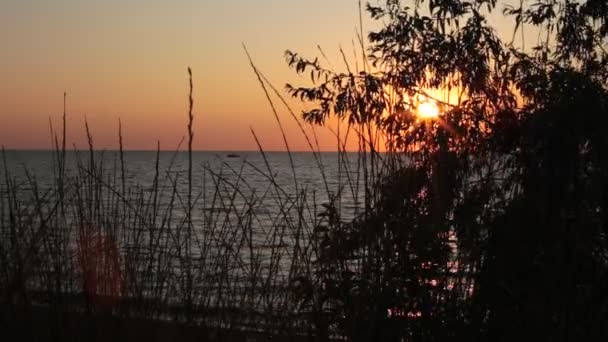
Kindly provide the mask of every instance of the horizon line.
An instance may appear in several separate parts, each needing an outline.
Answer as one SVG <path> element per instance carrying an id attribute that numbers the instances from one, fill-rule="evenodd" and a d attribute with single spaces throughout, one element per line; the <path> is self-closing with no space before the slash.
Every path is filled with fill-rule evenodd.
<path id="1" fill-rule="evenodd" d="M 235 150 L 221 149 L 216 150 L 210 149 L 193 149 L 192 152 L 211 152 L 222 153 L 239 152 L 248 153 L 252 152 L 277 153 L 277 152 L 284 153 L 318 153 L 361 152 L 357 150 L 348 150 L 344 151 L 334 150 L 317 150 L 313 151 L 309 150 L 294 150 L 262 149 L 264 150 L 256 149 L 233 149 Z M 2 150 L 8 152 L 53 152 L 62 151 L 54 148 L 10 148 L 2 147 Z M 123 152 L 188 152 L 188 149 L 122 149 Z M 120 149 L 92 149 L 96 152 L 120 152 Z M 69 151 L 76 152 L 91 151 L 87 148 L 83 149 L 76 149 L 72 148 L 66 150 L 67 153 Z"/>

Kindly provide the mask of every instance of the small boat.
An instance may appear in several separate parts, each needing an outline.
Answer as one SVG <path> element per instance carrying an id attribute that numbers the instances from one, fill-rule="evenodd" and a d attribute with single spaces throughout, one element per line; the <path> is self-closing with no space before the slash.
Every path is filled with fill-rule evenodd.
<path id="1" fill-rule="evenodd" d="M 231 154 L 227 154 L 227 158 L 238 158 L 241 156 L 237 154 L 229 153 Z"/>

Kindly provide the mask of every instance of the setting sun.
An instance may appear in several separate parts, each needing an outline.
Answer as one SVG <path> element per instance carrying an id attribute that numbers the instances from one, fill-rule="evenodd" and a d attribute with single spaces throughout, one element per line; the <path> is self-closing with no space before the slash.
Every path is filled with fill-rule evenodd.
<path id="1" fill-rule="evenodd" d="M 427 101 L 422 102 L 418 105 L 417 112 L 418 117 L 422 119 L 434 119 L 438 117 L 439 115 L 439 109 L 437 105 L 433 101 L 425 100 Z"/>

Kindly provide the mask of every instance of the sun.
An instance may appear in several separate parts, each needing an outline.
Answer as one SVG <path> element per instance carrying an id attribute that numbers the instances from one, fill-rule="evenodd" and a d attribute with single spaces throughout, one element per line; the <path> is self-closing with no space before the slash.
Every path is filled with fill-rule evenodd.
<path id="1" fill-rule="evenodd" d="M 425 100 L 418 105 L 417 110 L 417 116 L 421 119 L 426 119 L 424 120 L 432 119 L 436 119 L 439 115 L 439 109 L 435 102 L 429 100 Z"/>

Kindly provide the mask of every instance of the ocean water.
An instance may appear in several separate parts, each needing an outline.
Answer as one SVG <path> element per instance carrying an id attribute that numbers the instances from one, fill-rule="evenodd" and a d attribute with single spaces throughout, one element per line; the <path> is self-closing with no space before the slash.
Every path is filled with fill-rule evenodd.
<path id="1" fill-rule="evenodd" d="M 361 166 L 357 153 L 213 152 L 192 152 L 192 183 L 188 181 L 189 158 L 186 152 L 125 151 L 122 157 L 118 151 L 66 151 L 63 184 L 60 191 L 58 154 L 53 151 L 12 151 L 3 152 L 0 162 L 0 251 L 25 250 L 24 262 L 29 265 L 27 289 L 38 294 L 49 294 L 61 283 L 61 291 L 70 294 L 86 293 L 114 297 L 122 296 L 161 300 L 178 305 L 192 295 L 201 306 L 289 311 L 293 309 L 287 289 L 293 277 L 310 272 L 319 254 L 319 240 L 315 239 L 316 229 L 327 217 L 324 213 L 330 202 L 334 203 L 342 221 L 348 222 L 358 215 L 364 194 Z M 190 184 L 192 209 L 188 216 L 188 197 Z M 187 285 L 187 276 L 192 274 L 191 285 Z M 44 295 L 38 301 L 46 304 Z"/>
<path id="2" fill-rule="evenodd" d="M 194 210 L 212 210 L 210 201 L 220 193 L 224 195 L 234 195 L 237 204 L 252 201 L 259 201 L 255 210 L 277 215 L 286 199 L 300 197 L 319 207 L 336 198 L 345 218 L 352 218 L 358 210 L 363 193 L 359 157 L 357 153 L 322 152 L 315 154 L 311 152 L 273 152 L 243 151 L 221 152 L 195 151 L 192 155 L 192 195 L 195 199 Z M 188 152 L 163 151 L 159 153 L 152 151 L 125 151 L 123 155 L 124 167 L 124 184 L 127 192 L 150 192 L 156 184 L 162 192 L 160 200 L 166 200 L 174 188 L 181 199 L 187 198 L 188 188 Z M 55 151 L 25 151 L 14 150 L 6 152 L 0 164 L 26 198 L 34 181 L 39 192 L 43 192 L 56 186 L 57 164 Z M 94 151 L 93 158 L 99 177 L 107 189 L 122 190 L 122 170 L 119 151 Z M 81 176 L 80 171 L 89 169 L 91 154 L 87 151 L 66 151 L 66 178 Z"/>
<path id="3" fill-rule="evenodd" d="M 184 297 L 183 276 L 188 269 L 197 274 L 193 290 L 208 300 L 218 301 L 215 305 L 238 306 L 244 300 L 256 308 L 274 304 L 258 293 L 242 292 L 236 284 L 258 291 L 263 278 L 265 286 L 284 286 L 303 263 L 311 265 L 319 251 L 312 247 L 315 228 L 328 217 L 323 214 L 330 202 L 334 203 L 342 221 L 347 222 L 357 216 L 364 192 L 358 153 L 335 153 L 235 152 L 192 152 L 192 212 L 188 219 L 188 152 L 126 151 L 122 159 L 118 151 L 66 151 L 64 191 L 59 192 L 57 153 L 52 151 L 6 151 L 0 161 L 0 248 L 13 251 L 14 220 L 17 213 L 17 245 L 35 251 L 42 262 L 38 266 L 30 288 L 44 292 L 55 264 L 47 255 L 54 255 L 68 270 L 62 280 L 67 291 L 81 292 L 84 274 L 82 250 L 102 254 L 96 262 L 114 258 L 118 268 L 129 270 L 131 280 L 143 296 L 153 298 L 166 297 L 177 300 Z M 98 243 L 106 243 L 109 236 L 112 248 L 100 250 L 90 250 Z M 228 294 L 221 284 L 232 283 L 234 293 Z M 120 258 L 112 254 L 114 246 L 119 250 Z M 115 280 L 99 274 L 99 279 Z M 62 206 L 57 205 L 63 195 Z M 14 214 L 7 214 L 9 207 Z M 287 294 L 279 291 L 276 296 Z"/>
<path id="4" fill-rule="evenodd" d="M 83 229 L 92 230 L 96 235 L 111 231 L 120 238 L 119 244 L 124 250 L 141 248 L 150 244 L 152 239 L 167 239 L 171 242 L 156 244 L 181 246 L 185 230 L 189 228 L 193 245 L 192 256 L 204 254 L 213 248 L 212 254 L 219 255 L 224 247 L 247 240 L 258 253 L 272 252 L 279 244 L 290 247 L 311 237 L 317 226 L 323 224 L 329 203 L 333 203 L 342 222 L 349 222 L 359 214 L 364 193 L 358 153 L 340 153 L 230 152 L 192 152 L 191 212 L 187 211 L 189 190 L 188 171 L 189 160 L 187 152 L 125 151 L 123 157 L 116 151 L 67 151 L 65 157 L 64 204 L 67 220 L 63 225 L 68 227 L 70 249 L 77 249 L 78 235 Z M 4 173 L 0 187 L 4 208 L 8 208 L 6 179 L 20 203 L 19 213 L 32 231 L 36 230 L 37 220 L 46 215 L 51 218 L 59 212 L 54 209 L 61 195 L 57 192 L 58 156 L 55 151 L 6 151 L 1 163 Z M 8 217 L 3 215 L 3 232 L 8 232 Z M 38 212 L 37 203 L 42 204 L 42 216 Z"/>

